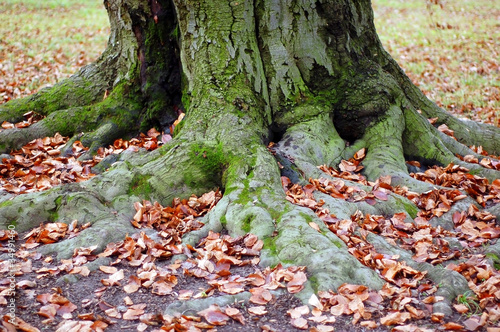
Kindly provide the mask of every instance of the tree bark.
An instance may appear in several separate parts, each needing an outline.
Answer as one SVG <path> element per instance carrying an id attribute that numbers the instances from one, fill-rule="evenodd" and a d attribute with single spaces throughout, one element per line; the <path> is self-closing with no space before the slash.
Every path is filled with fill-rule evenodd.
<path id="1" fill-rule="evenodd" d="M 266 242 L 263 264 L 289 263 L 307 265 L 312 276 L 309 290 L 336 288 L 345 282 L 364 284 L 378 289 L 384 284 L 380 277 L 349 254 L 343 241 L 329 231 L 311 210 L 291 204 L 286 199 L 280 178 L 283 173 L 298 183 L 305 183 L 309 178 L 328 177 L 316 167 L 323 164 L 334 166 L 365 146 L 364 173 L 370 181 L 384 175 L 391 175 L 393 185 L 403 185 L 421 193 L 432 187 L 409 177 L 405 160 L 416 159 L 428 165 L 453 163 L 465 166 L 490 180 L 498 178 L 498 172 L 463 162 L 456 155 L 477 155 L 467 145 L 481 145 L 491 154 L 500 154 L 500 129 L 491 126 L 461 121 L 451 116 L 427 99 L 410 81 L 381 45 L 373 23 L 373 12 L 369 0 L 309 1 L 305 0 L 187 1 L 105 0 L 112 28 L 108 48 L 97 62 L 84 68 L 68 80 L 25 99 L 16 100 L 0 106 L 0 120 L 16 121 L 25 111 L 33 110 L 48 117 L 29 128 L 0 132 L 0 148 L 6 152 L 34 138 L 60 132 L 66 135 L 78 135 L 83 131 L 82 141 L 94 150 L 118 137 L 131 134 L 152 124 L 166 129 L 177 117 L 176 109 L 185 109 L 186 116 L 173 140 L 155 152 L 122 156 L 120 161 L 108 171 L 87 182 L 55 188 L 46 192 L 11 197 L 4 195 L 0 204 L 0 222 L 3 226 L 16 221 L 21 232 L 42 222 L 60 220 L 94 223 L 79 238 L 45 247 L 46 251 L 58 252 L 60 257 L 68 256 L 82 241 L 99 243 L 100 248 L 132 231 L 129 221 L 133 214 L 133 202 L 142 199 L 156 200 L 168 205 L 175 196 L 185 197 L 221 187 L 225 196 L 204 219 L 205 227 L 186 236 L 185 241 L 194 243 L 210 230 L 227 229 L 231 235 L 254 233 Z M 390 200 L 371 207 L 366 204 L 341 202 L 326 197 L 325 202 L 338 217 L 347 218 L 358 209 L 386 215 L 403 212 L 411 219 L 416 206 L 404 198 L 392 194 Z M 467 289 L 466 279 L 433 266 L 413 265 L 417 268 L 432 270 L 430 278 L 442 284 L 441 292 L 449 301 Z M 374 236 L 372 240 L 383 252 L 397 253 L 411 265 L 411 255 L 391 246 Z M 446 124 L 457 133 L 458 142 L 442 134 L 426 120 L 438 116 L 438 124 Z M 311 220 L 322 226 L 320 233 L 308 226 Z M 267 148 L 268 142 L 275 142 L 272 154 Z"/>

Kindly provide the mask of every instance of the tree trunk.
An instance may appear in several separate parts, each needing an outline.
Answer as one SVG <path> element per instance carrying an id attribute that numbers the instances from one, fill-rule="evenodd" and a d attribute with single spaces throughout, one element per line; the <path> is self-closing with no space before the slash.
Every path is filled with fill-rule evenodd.
<path id="1" fill-rule="evenodd" d="M 498 172 L 463 162 L 456 155 L 478 155 L 466 146 L 481 145 L 491 154 L 500 154 L 500 130 L 491 126 L 458 120 L 440 109 L 419 91 L 382 47 L 373 24 L 373 13 L 369 0 L 308 1 L 304 0 L 188 1 L 105 0 L 112 28 L 107 49 L 99 60 L 60 84 L 29 97 L 0 106 L 0 120 L 16 121 L 26 111 L 33 110 L 48 117 L 29 128 L 0 132 L 0 148 L 4 151 L 17 148 L 31 139 L 60 132 L 65 135 L 78 135 L 83 131 L 82 142 L 93 150 L 119 137 L 132 134 L 151 125 L 167 128 L 177 118 L 176 109 L 185 109 L 186 116 L 173 140 L 157 151 L 125 156 L 111 169 L 87 182 L 59 187 L 45 192 L 2 198 L 0 220 L 3 227 L 16 219 L 20 232 L 47 220 L 90 222 L 94 224 L 78 237 L 46 248 L 64 257 L 82 243 L 98 243 L 100 248 L 132 231 L 129 221 L 133 215 L 133 202 L 142 199 L 156 200 L 168 205 L 174 197 L 201 193 L 220 186 L 225 196 L 204 219 L 205 227 L 186 236 L 185 241 L 193 243 L 211 230 L 227 229 L 232 236 L 253 233 L 265 240 L 264 264 L 285 263 L 307 265 L 313 290 L 336 288 L 345 282 L 364 284 L 378 289 L 384 283 L 379 276 L 350 255 L 344 242 L 328 230 L 312 211 L 286 201 L 280 175 L 285 174 L 297 183 L 305 183 L 309 178 L 328 177 L 316 167 L 323 164 L 334 166 L 364 147 L 367 153 L 363 163 L 365 176 L 372 181 L 384 175 L 391 175 L 393 185 L 404 185 L 415 191 L 423 192 L 433 187 L 409 177 L 405 160 L 418 160 L 427 165 L 456 163 L 490 179 L 498 178 Z M 372 207 L 364 203 L 350 203 L 323 196 L 327 208 L 339 218 L 349 218 L 356 210 L 385 215 L 404 212 L 409 220 L 415 217 L 415 206 L 403 197 L 394 194 Z M 429 276 L 443 285 L 440 291 L 449 301 L 467 289 L 467 282 L 460 276 L 428 264 L 416 264 L 405 251 L 390 246 L 375 236 L 371 241 L 382 251 L 400 255 L 409 265 L 430 271 Z M 458 142 L 441 133 L 426 120 L 437 116 L 437 124 L 446 124 L 455 131 Z M 311 220 L 321 226 L 321 233 L 308 226 Z M 266 148 L 269 142 L 275 142 L 272 153 Z"/>

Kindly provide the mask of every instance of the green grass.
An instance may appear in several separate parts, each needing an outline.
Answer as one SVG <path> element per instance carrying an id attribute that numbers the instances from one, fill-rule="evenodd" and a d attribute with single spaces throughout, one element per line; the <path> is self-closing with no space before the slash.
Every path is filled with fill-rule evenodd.
<path id="1" fill-rule="evenodd" d="M 106 11 L 101 0 L 72 1 L 68 0 L 9 0 L 0 2 L 0 69 L 0 101 L 24 96 L 46 85 L 51 85 L 74 73 L 79 68 L 95 60 L 105 48 L 109 33 L 109 24 Z"/>
<path id="2" fill-rule="evenodd" d="M 500 125 L 500 82 L 499 78 L 500 62 L 499 54 L 500 46 L 500 8 L 498 1 L 482 0 L 468 0 L 442 1 L 443 7 L 432 5 L 428 6 L 426 0 L 373 0 L 376 27 L 384 46 L 417 85 L 426 93 L 428 97 L 449 110 L 460 115 Z"/>

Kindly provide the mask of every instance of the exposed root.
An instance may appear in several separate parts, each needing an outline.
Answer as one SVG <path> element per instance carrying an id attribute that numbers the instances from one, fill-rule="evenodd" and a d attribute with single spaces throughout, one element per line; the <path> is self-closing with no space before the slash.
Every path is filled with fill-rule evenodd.
<path id="1" fill-rule="evenodd" d="M 124 239 L 127 234 L 133 234 L 138 231 L 130 224 L 131 217 L 128 213 L 115 215 L 109 210 L 107 216 L 103 215 L 92 223 L 92 226 L 84 230 L 75 237 L 57 243 L 45 245 L 39 248 L 37 251 L 45 255 L 56 253 L 58 259 L 67 259 L 73 256 L 75 248 L 96 246 L 95 252 L 102 252 L 106 247 L 108 243 L 118 242 Z"/>
<path id="2" fill-rule="evenodd" d="M 73 136 L 82 132 L 86 132 L 81 139 L 83 144 L 91 147 L 89 154 L 94 153 L 99 147 L 113 142 L 113 140 L 120 137 L 124 134 L 129 132 L 133 132 L 133 127 L 139 129 L 138 120 L 142 107 L 140 103 L 136 102 L 133 98 L 138 95 L 138 91 L 129 91 L 128 85 L 115 90 L 110 96 L 103 101 L 89 106 L 75 107 L 54 111 L 45 118 L 29 127 L 20 129 L 16 128 L 5 130 L 0 133 L 0 152 L 9 152 L 10 150 L 17 149 L 36 138 L 42 137 L 53 136 L 56 132 L 66 136 Z"/>
<path id="3" fill-rule="evenodd" d="M 448 315 L 452 315 L 451 306 L 451 302 L 459 295 L 464 293 L 469 290 L 467 282 L 459 273 L 426 263 L 420 263 L 413 260 L 412 254 L 400 248 L 388 243 L 383 237 L 370 232 L 366 238 L 367 242 L 374 246 L 377 252 L 391 256 L 400 256 L 399 261 L 403 261 L 412 268 L 422 272 L 426 272 L 429 279 L 439 286 L 437 295 L 445 297 L 445 301 L 433 307 L 435 312 L 439 312 Z M 342 200 L 333 198 L 328 195 L 320 193 L 314 193 L 318 202 L 321 198 L 325 203 L 324 207 L 328 208 L 330 211 L 334 211 L 338 219 L 351 219 L 351 216 L 362 211 L 362 213 L 375 215 L 379 214 L 384 215 L 393 215 L 396 213 L 403 212 L 407 214 L 407 222 L 412 222 L 412 218 L 408 215 L 404 205 L 398 206 L 389 200 L 379 202 L 374 206 L 369 205 L 364 202 L 352 203 L 346 202 Z"/>
<path id="4" fill-rule="evenodd" d="M 0 211 L 0 224 L 4 229 L 11 223 L 17 223 L 16 229 L 20 232 L 28 230 L 37 226 L 41 223 L 59 220 L 69 222 L 76 218 L 80 223 L 93 223 L 116 212 L 116 208 L 110 203 L 114 201 L 116 205 L 120 203 L 119 197 L 127 198 L 128 191 L 134 175 L 125 168 L 117 168 L 100 177 L 96 177 L 86 182 L 69 184 L 51 189 L 44 192 L 32 193 L 17 196 L 3 202 Z M 128 209 L 132 214 L 132 205 Z"/>
<path id="5" fill-rule="evenodd" d="M 282 167 L 281 171 L 282 175 L 287 176 L 295 183 L 317 177 L 321 173 L 316 166 L 321 165 L 336 165 L 341 161 L 345 146 L 344 140 L 339 136 L 334 127 L 331 118 L 327 113 L 316 117 L 308 121 L 301 122 L 288 128 L 282 139 L 271 148 L 275 154 Z"/>
<path id="6" fill-rule="evenodd" d="M 216 304 L 220 307 L 224 307 L 235 303 L 240 301 L 244 302 L 248 302 L 251 296 L 251 292 L 243 292 L 233 295 L 224 295 L 216 297 L 210 297 L 202 299 L 193 300 L 189 301 L 178 301 L 168 305 L 164 312 L 164 314 L 172 316 L 181 315 L 186 315 L 195 314 L 200 311 L 205 309 L 212 305 Z"/>
<path id="7" fill-rule="evenodd" d="M 321 220 L 308 210 L 295 207 L 294 209 L 282 215 L 277 224 L 278 235 L 273 239 L 276 255 L 279 261 L 308 266 L 308 271 L 311 275 L 314 291 L 336 289 L 344 283 L 352 283 L 365 285 L 374 289 L 380 289 L 384 283 L 374 271 L 361 265 L 354 257 L 347 252 L 347 248 L 339 238 L 325 228 Z M 314 223 L 320 227 L 320 233 L 311 227 L 309 223 Z"/>
<path id="8" fill-rule="evenodd" d="M 470 149 L 454 140 L 450 137 L 440 132 L 426 121 L 421 115 L 412 110 L 408 110 L 405 114 L 406 126 L 403 143 L 404 152 L 410 160 L 414 159 L 425 162 L 426 165 L 447 165 L 451 163 L 465 167 L 477 174 L 483 176 L 492 181 L 500 176 L 500 172 L 491 169 L 487 169 L 477 164 L 468 163 L 461 160 L 455 155 L 458 154 L 463 156 L 467 154 L 481 158 L 481 156 Z"/>
<path id="9" fill-rule="evenodd" d="M 394 185 L 405 185 L 414 190 L 429 190 L 429 186 L 417 182 L 410 178 L 408 174 L 403 151 L 402 135 L 405 128 L 405 119 L 401 110 L 398 106 L 393 105 L 388 110 L 386 116 L 377 123 L 366 130 L 363 140 L 366 144 L 367 151 L 366 158 L 362 161 L 365 167 L 363 171 L 369 180 L 374 181 L 381 176 L 386 175 L 390 175 Z"/>
<path id="10" fill-rule="evenodd" d="M 60 258 L 69 257 L 75 248 L 96 245 L 98 251 L 103 249 L 107 243 L 123 239 L 127 233 L 136 232 L 130 224 L 135 212 L 132 204 L 145 198 L 169 204 L 174 197 L 185 197 L 197 192 L 207 192 L 215 187 L 212 174 L 198 165 L 193 165 L 192 157 L 189 153 L 191 145 L 173 141 L 168 152 L 160 149 L 146 154 L 137 153 L 123 156 L 119 162 L 109 170 L 85 182 L 68 184 L 50 189 L 46 191 L 26 194 L 13 197 L 0 203 L 0 227 L 6 229 L 11 223 L 15 223 L 17 232 L 23 232 L 36 227 L 42 223 L 59 221 L 69 223 L 76 219 L 79 224 L 91 223 L 91 227 L 87 228 L 77 237 L 44 247 L 44 253 L 57 252 Z M 185 177 L 188 173 L 199 181 L 188 186 Z M 140 193 L 141 197 L 135 196 Z"/>
<path id="11" fill-rule="evenodd" d="M 365 168 L 365 174 L 389 175 L 402 174 L 402 181 L 394 183 L 402 183 L 419 192 L 431 189 L 436 186 L 413 179 L 407 174 L 402 151 L 407 147 L 411 152 L 419 143 L 409 144 L 409 140 L 403 145 L 396 137 L 403 137 L 405 122 L 392 113 L 403 113 L 395 106 L 389 119 L 396 119 L 394 123 L 383 120 L 367 130 L 364 137 L 355 143 L 351 150 L 366 147 L 368 152 L 363 164 Z M 274 239 L 276 257 L 281 261 L 292 260 L 311 267 L 308 271 L 312 273 L 313 279 L 329 285 L 335 285 L 331 278 L 322 279 L 322 271 L 316 269 L 315 257 L 321 257 L 322 250 L 326 250 L 328 256 L 335 257 L 336 253 L 331 248 L 337 244 L 338 237 L 329 237 L 330 243 L 323 248 L 321 236 L 317 234 L 311 234 L 311 228 L 303 225 L 318 218 L 310 210 L 296 211 L 296 206 L 292 211 L 282 215 L 276 225 L 277 235 Z M 399 261 L 414 269 L 425 273 L 434 284 L 439 285 L 437 294 L 445 300 L 434 304 L 433 312 L 452 315 L 452 301 L 460 295 L 470 291 L 467 280 L 457 272 L 427 263 L 414 261 L 412 253 L 389 243 L 381 236 L 368 232 L 366 240 L 377 252 L 394 257 L 399 257 Z M 329 195 L 316 191 L 314 195 L 316 202 L 324 202 L 321 209 L 326 209 L 321 213 L 333 213 L 337 219 L 351 220 L 354 214 L 391 216 L 402 212 L 406 215 L 405 222 L 412 223 L 418 211 L 414 203 L 399 195 L 391 193 L 374 205 L 363 200 L 348 202 L 342 198 L 334 198 Z M 433 141 L 443 153 L 433 157 L 421 158 L 435 161 L 448 162 L 453 161 L 457 164 L 467 166 L 473 169 L 480 168 L 478 164 L 465 163 L 456 157 L 442 141 L 441 133 L 427 123 L 430 130 L 423 139 Z M 470 211 L 470 206 L 477 204 L 471 196 L 457 202 L 444 215 L 430 219 L 430 225 L 451 230 L 455 227 L 451 217 L 457 212 Z M 343 179 L 343 183 L 369 193 L 370 187 Z M 294 160 L 302 160 L 309 150 L 294 149 Z M 307 168 L 305 172 L 297 167 L 296 172 L 300 174 L 310 174 L 317 173 Z M 460 243 L 449 238 L 450 246 L 457 246 L 462 250 Z M 315 151 L 321 151 L 323 145 L 316 139 Z M 323 221 L 318 221 L 320 232 L 325 236 Z M 287 146 L 298 145 L 292 138 L 288 137 Z M 302 201 L 303 206 L 311 207 L 315 204 L 306 200 Z M 389 172 L 385 167 L 378 171 L 375 166 L 388 164 Z M 338 246 L 347 255 L 346 246 L 342 243 Z M 387 138 L 376 133 L 380 133 L 391 133 Z M 322 177 L 336 180 L 323 172 Z M 304 239 L 304 237 L 311 240 L 296 242 L 297 238 Z M 498 171 L 486 170 L 495 176 Z M 297 255 L 296 252 L 306 252 L 305 256 Z M 283 142 L 277 145 L 283 152 Z M 414 139 L 423 137 L 412 133 Z M 345 275 L 349 275 L 350 271 L 341 271 Z M 414 128 L 426 128 L 417 124 Z M 495 206 L 492 211 L 499 214 Z M 404 135 L 410 135 L 407 128 Z M 338 269 L 342 265 L 336 263 Z M 377 131 L 377 127 L 384 128 Z M 357 280 L 353 275 L 352 280 Z M 423 154 L 425 150 L 419 150 Z"/>
<path id="12" fill-rule="evenodd" d="M 182 240 L 192 243 L 208 232 L 207 228 L 223 226 L 216 220 L 224 220 L 223 224 L 232 236 L 249 233 L 258 235 L 266 244 L 261 257 L 262 264 L 266 266 L 280 263 L 306 265 L 311 276 L 311 284 L 299 295 L 303 300 L 307 299 L 311 292 L 338 288 L 341 284 L 354 281 L 379 290 L 383 283 L 374 271 L 363 266 L 347 252 L 344 243 L 326 228 L 318 217 L 308 209 L 296 206 L 286 200 L 281 187 L 279 171 L 270 153 L 260 147 L 250 159 L 246 159 L 244 165 L 241 159 L 231 165 L 227 171 L 229 175 L 227 181 L 226 194 L 216 207 L 205 218 L 206 226 L 196 233 L 191 233 Z M 323 229 L 319 232 L 311 227 L 311 222 Z"/>
<path id="13" fill-rule="evenodd" d="M 67 79 L 51 87 L 43 89 L 36 93 L 28 97 L 20 99 L 16 99 L 0 106 L 0 121 L 17 122 L 22 120 L 23 114 L 30 111 L 34 111 L 42 115 L 46 116 L 56 111 L 89 105 L 97 101 L 102 100 L 105 90 L 109 88 L 109 84 L 102 76 L 101 67 L 91 64 L 81 69 L 78 73 Z"/>

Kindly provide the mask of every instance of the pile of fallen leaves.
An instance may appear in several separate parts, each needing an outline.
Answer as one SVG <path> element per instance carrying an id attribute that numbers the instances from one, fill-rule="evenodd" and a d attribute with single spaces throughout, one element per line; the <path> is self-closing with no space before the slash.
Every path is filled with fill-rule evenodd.
<path id="1" fill-rule="evenodd" d="M 200 228 L 204 225 L 196 219 L 204 215 L 216 205 L 218 201 L 222 198 L 222 194 L 218 190 L 203 194 L 201 197 L 193 195 L 188 199 L 181 200 L 177 198 L 174 199 L 171 206 L 163 207 L 157 202 L 152 203 L 146 200 L 141 203 L 137 202 L 134 205 L 136 211 L 132 223 L 137 228 L 147 227 L 157 229 L 160 236 L 176 244 L 180 243 L 183 234 Z"/>
<path id="2" fill-rule="evenodd" d="M 93 177 L 92 168 L 108 156 L 112 154 L 119 154 L 126 150 L 137 151 L 141 148 L 149 151 L 154 150 L 171 139 L 170 135 L 161 133 L 152 127 L 146 134 L 141 133 L 138 137 L 128 140 L 118 139 L 107 148 L 103 147 L 99 148 L 96 154 L 89 160 L 78 160 L 89 149 L 83 146 L 80 141 L 73 142 L 71 148 L 67 149 L 69 138 L 57 134 L 52 137 L 39 138 L 30 142 L 17 151 L 11 152 L 10 157 L 2 159 L 0 165 L 0 189 L 14 194 L 20 194 L 45 190 L 61 184 L 85 181 Z M 26 128 L 40 119 L 40 117 L 32 112 L 25 114 L 26 120 L 15 124 L 4 122 L 1 127 L 7 130 L 11 128 Z M 64 155 L 61 150 L 68 150 Z"/>

